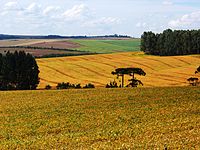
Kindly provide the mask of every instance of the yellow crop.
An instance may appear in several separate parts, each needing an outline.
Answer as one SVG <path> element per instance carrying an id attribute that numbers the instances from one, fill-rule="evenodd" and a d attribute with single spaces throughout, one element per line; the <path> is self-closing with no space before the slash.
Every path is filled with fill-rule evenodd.
<path id="1" fill-rule="evenodd" d="M 151 56 L 145 55 L 139 52 L 130 52 L 126 53 L 104 54 L 84 56 L 70 57 L 51 58 L 43 59 L 37 59 L 40 71 L 40 78 L 41 78 L 39 87 L 44 88 L 48 84 L 55 86 L 60 82 L 80 83 L 83 85 L 90 82 L 96 85 L 94 86 L 104 87 L 108 83 L 117 78 L 110 73 L 119 67 L 139 67 L 143 69 L 147 74 L 145 77 L 141 76 L 142 77 L 136 76 L 143 82 L 145 87 L 175 86 L 183 86 L 188 85 L 187 78 L 192 77 L 198 77 L 194 73 L 196 69 L 200 64 L 200 59 L 199 55 L 183 56 L 173 56 L 167 57 Z M 127 81 L 130 77 L 126 76 L 126 84 L 128 84 Z"/>
<path id="2" fill-rule="evenodd" d="M 200 92 L 200 87 L 161 87 L 157 88 L 137 88 L 115 89 L 101 89 L 101 88 L 89 90 L 85 89 L 77 90 L 46 90 L 28 91 L 0 92 L 0 149 L 90 149 L 178 149 L 200 149 L 200 142 L 199 138 L 200 132 Z"/>

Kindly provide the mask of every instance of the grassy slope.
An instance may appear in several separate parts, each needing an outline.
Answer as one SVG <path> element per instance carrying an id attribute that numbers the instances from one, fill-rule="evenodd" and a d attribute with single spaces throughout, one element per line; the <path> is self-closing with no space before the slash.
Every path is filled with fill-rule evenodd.
<path id="1" fill-rule="evenodd" d="M 114 69 L 118 67 L 141 67 L 148 74 L 144 77 L 137 77 L 142 80 L 145 86 L 152 86 L 150 87 L 159 86 L 183 86 L 187 85 L 186 79 L 192 76 L 196 77 L 195 76 L 194 72 L 199 65 L 200 59 L 199 55 L 189 56 L 181 56 L 167 57 L 149 56 L 139 53 L 127 52 L 129 53 L 124 53 L 106 54 L 85 56 L 71 57 L 56 58 L 46 59 L 39 59 L 37 60 L 41 72 L 40 73 L 41 80 L 40 87 L 43 88 L 48 84 L 55 86 L 58 82 L 62 82 L 81 83 L 82 85 L 90 82 L 98 86 L 104 86 L 116 77 L 111 74 Z M 200 75 L 196 75 L 197 77 Z"/>
<path id="2" fill-rule="evenodd" d="M 167 147 L 169 149 L 199 149 L 200 143 L 199 137 L 200 133 L 200 87 L 185 87 L 171 88 L 147 88 L 125 89 L 105 89 L 83 90 L 45 91 L 27 91 L 5 92 L 0 92 L 0 149 L 97 149 L 155 149 L 163 149 Z"/>
<path id="3" fill-rule="evenodd" d="M 67 39 L 27 39 L 23 40 L 19 39 L 21 40 L 4 40 L 0 41 L 0 46 L 24 46 L 36 44 L 46 42 L 60 42 L 58 41 L 65 42 L 72 42 L 77 43 L 81 45 L 81 47 L 74 49 L 80 50 L 92 52 L 103 53 L 108 53 L 117 52 L 122 51 L 120 52 L 127 51 L 139 51 L 140 49 L 139 47 L 140 43 L 140 39 L 133 39 L 109 40 L 93 39 L 87 40 L 83 39 L 79 40 L 75 39 L 71 40 Z M 71 49 L 71 47 L 68 47 L 68 44 L 66 44 L 66 50 L 67 48 Z M 62 48 L 64 48 L 63 46 Z"/>
<path id="4" fill-rule="evenodd" d="M 80 48 L 76 48 L 79 50 L 83 50 L 92 52 L 103 53 L 124 52 L 122 51 L 139 51 L 140 49 L 139 44 L 140 46 L 140 39 L 131 39 L 127 40 L 71 40 L 71 41 L 79 44 L 82 45 Z"/>

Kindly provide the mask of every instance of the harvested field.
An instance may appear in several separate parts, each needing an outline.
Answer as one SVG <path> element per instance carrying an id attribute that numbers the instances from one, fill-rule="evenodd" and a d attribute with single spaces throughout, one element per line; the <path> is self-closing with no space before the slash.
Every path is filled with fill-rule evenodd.
<path id="1" fill-rule="evenodd" d="M 75 49 L 80 47 L 80 44 L 68 41 L 55 41 L 53 42 L 46 42 L 38 43 L 30 45 L 30 46 L 34 47 L 38 47 L 51 48 L 66 49 Z"/>
<path id="2" fill-rule="evenodd" d="M 49 42 L 58 41 L 58 39 L 12 39 L 10 40 L 0 40 L 0 46 L 27 46 L 33 44 L 45 42 Z"/>
<path id="3" fill-rule="evenodd" d="M 73 54 L 77 52 L 73 51 L 75 52 L 71 51 L 64 51 L 56 50 L 40 49 L 35 49 L 19 48 L 0 48 L 0 53 L 2 53 L 2 54 L 7 52 L 8 51 L 12 52 L 19 51 L 26 51 L 24 52 L 29 53 L 36 57 L 49 56 L 47 55 L 56 54 Z M 78 52 L 77 53 L 78 55 Z"/>
<path id="4" fill-rule="evenodd" d="M 143 81 L 145 87 L 176 86 L 187 86 L 188 84 L 187 79 L 192 76 L 193 77 L 197 77 L 200 75 L 194 74 L 195 69 L 199 66 L 200 58 L 198 55 L 184 56 L 178 56 L 164 57 L 144 55 L 143 53 L 139 52 L 129 52 L 127 53 L 101 54 L 88 56 L 66 57 L 60 58 L 38 59 L 37 60 L 40 69 L 40 73 L 41 81 L 39 87 L 44 88 L 48 84 L 54 86 L 60 82 L 80 83 L 84 85 L 89 82 L 94 84 L 98 87 L 105 87 L 106 84 L 114 80 L 119 81 L 111 73 L 115 69 L 121 67 L 139 67 L 143 69 L 147 74 L 145 77 L 141 76 L 136 76 Z M 126 85 L 129 77 L 126 75 Z"/>

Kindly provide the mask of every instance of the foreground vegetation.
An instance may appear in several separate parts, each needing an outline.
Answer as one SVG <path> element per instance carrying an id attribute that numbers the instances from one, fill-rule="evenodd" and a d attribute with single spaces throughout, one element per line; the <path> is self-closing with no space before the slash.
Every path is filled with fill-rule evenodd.
<path id="1" fill-rule="evenodd" d="M 103 89 L 83 90 L 37 91 L 27 91 L 5 92 L 0 92 L 0 149 L 89 149 L 112 149 L 116 148 L 123 149 L 162 149 L 166 148 L 171 149 L 199 149 L 200 143 L 199 137 L 200 133 L 200 87 L 176 87 L 171 88 L 148 88 L 126 89 Z"/>

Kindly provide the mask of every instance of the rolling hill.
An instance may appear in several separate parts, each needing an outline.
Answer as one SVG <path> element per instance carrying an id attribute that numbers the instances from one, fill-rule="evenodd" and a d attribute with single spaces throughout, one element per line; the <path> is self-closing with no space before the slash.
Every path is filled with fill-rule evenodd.
<path id="1" fill-rule="evenodd" d="M 188 85 L 186 79 L 192 76 L 196 77 L 195 76 L 194 71 L 199 65 L 200 59 L 200 55 L 180 56 L 176 56 L 164 57 L 145 55 L 140 52 L 127 52 L 125 53 L 101 54 L 96 55 L 80 56 L 71 57 L 53 58 L 37 59 L 40 71 L 40 76 L 41 80 L 40 83 L 39 88 L 44 88 L 48 84 L 55 86 L 60 82 L 80 83 L 83 85 L 87 83 L 92 83 L 99 87 L 105 87 L 106 84 L 115 79 L 117 81 L 116 77 L 110 73 L 115 69 L 119 67 L 139 67 L 143 69 L 148 74 L 144 77 L 136 76 L 143 81 L 145 87 L 176 86 L 184 86 Z M 124 83 L 128 84 L 127 82 Z"/>
<path id="2" fill-rule="evenodd" d="M 140 51 L 140 39 L 106 39 L 101 39 L 95 40 L 97 39 L 83 40 L 79 40 L 75 39 L 77 40 L 68 40 L 74 43 L 76 43 L 80 45 L 81 46 L 76 48 L 76 49 L 84 51 L 86 51 L 98 53 L 106 53 L 123 52 L 136 51 Z"/>
<path id="3" fill-rule="evenodd" d="M 109 53 L 122 52 L 135 51 L 139 51 L 140 47 L 140 39 L 124 38 L 115 38 L 117 39 L 109 38 L 102 38 L 98 39 L 18 39 L 0 40 L 0 53 L 4 53 L 8 51 L 14 52 L 15 51 L 24 51 L 31 54 L 36 57 L 46 57 L 65 56 L 69 56 L 73 55 L 74 56 L 91 54 L 102 53 Z"/>

